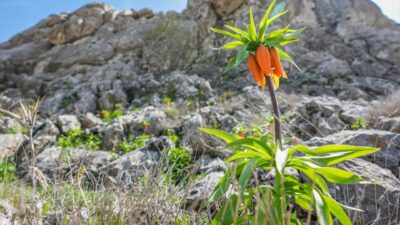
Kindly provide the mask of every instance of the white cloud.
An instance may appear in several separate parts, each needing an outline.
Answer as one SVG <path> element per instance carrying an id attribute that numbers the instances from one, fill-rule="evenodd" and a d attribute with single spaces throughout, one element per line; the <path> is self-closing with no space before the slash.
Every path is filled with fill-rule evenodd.
<path id="1" fill-rule="evenodd" d="M 390 18 L 400 23 L 400 0 L 373 0 L 381 9 L 384 14 Z"/>

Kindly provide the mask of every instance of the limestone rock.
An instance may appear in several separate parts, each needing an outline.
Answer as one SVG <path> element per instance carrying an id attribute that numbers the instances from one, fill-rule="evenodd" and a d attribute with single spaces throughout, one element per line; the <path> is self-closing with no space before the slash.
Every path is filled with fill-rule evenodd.
<path id="1" fill-rule="evenodd" d="M 73 115 L 59 115 L 57 119 L 57 124 L 59 127 L 62 133 L 68 133 L 68 131 L 73 130 L 77 130 L 81 129 L 81 125 L 77 117 Z"/>
<path id="2" fill-rule="evenodd" d="M 0 134 L 0 160 L 6 159 L 13 156 L 26 139 L 24 135 L 20 134 Z"/>

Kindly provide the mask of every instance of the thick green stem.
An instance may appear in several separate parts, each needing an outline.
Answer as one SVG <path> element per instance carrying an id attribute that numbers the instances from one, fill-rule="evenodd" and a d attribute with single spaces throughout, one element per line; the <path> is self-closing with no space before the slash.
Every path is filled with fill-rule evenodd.
<path id="1" fill-rule="evenodd" d="M 280 151 L 282 148 L 282 140 L 281 127 L 280 114 L 277 101 L 275 94 L 275 90 L 273 85 L 271 76 L 267 76 L 266 78 L 266 82 L 269 94 L 271 99 L 273 114 L 274 118 L 275 134 L 275 139 L 279 146 Z"/>

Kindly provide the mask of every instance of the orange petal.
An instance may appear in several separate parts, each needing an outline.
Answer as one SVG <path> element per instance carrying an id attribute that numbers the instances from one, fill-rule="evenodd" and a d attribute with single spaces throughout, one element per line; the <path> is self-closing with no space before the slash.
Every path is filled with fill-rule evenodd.
<path id="1" fill-rule="evenodd" d="M 279 56 L 275 48 L 273 47 L 270 48 L 271 59 L 271 63 L 274 68 L 273 72 L 280 78 L 280 77 L 284 76 L 284 73 L 283 68 L 280 61 Z"/>
<path id="2" fill-rule="evenodd" d="M 263 77 L 264 79 L 264 83 L 265 83 L 265 79 L 262 72 L 262 71 L 257 62 L 255 56 L 250 54 L 248 59 L 247 62 L 247 66 L 251 74 L 252 74 L 253 78 L 258 85 L 263 86 Z M 265 88 L 265 84 L 264 85 Z"/>
<path id="3" fill-rule="evenodd" d="M 257 48 L 256 53 L 256 59 L 260 67 L 265 75 L 269 75 L 271 72 L 271 57 L 269 52 L 267 48 L 262 45 L 261 45 Z"/>

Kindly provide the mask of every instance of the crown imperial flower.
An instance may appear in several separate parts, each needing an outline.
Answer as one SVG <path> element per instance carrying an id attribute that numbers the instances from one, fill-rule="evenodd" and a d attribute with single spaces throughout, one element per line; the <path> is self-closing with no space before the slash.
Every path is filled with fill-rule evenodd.
<path id="1" fill-rule="evenodd" d="M 289 29 L 290 25 L 283 28 L 267 33 L 268 29 L 275 20 L 287 13 L 285 9 L 285 2 L 283 2 L 276 4 L 277 0 L 274 0 L 267 10 L 260 22 L 257 30 L 253 16 L 252 8 L 250 6 L 250 17 L 249 15 L 250 24 L 246 26 L 247 31 L 232 26 L 226 25 L 224 26 L 229 30 L 224 30 L 213 28 L 209 28 L 214 32 L 235 39 L 235 41 L 227 43 L 217 49 L 232 50 L 238 47 L 241 49 L 238 52 L 230 61 L 224 72 L 225 73 L 238 66 L 247 58 L 247 66 L 257 85 L 261 86 L 264 89 L 266 85 L 266 77 L 271 77 L 273 84 L 275 90 L 279 87 L 279 79 L 283 77 L 287 80 L 287 76 L 281 64 L 281 59 L 292 64 L 298 69 L 300 69 L 293 60 L 291 56 L 279 47 L 298 41 L 297 36 L 305 29 L 303 28 L 297 30 L 293 29 Z"/>

